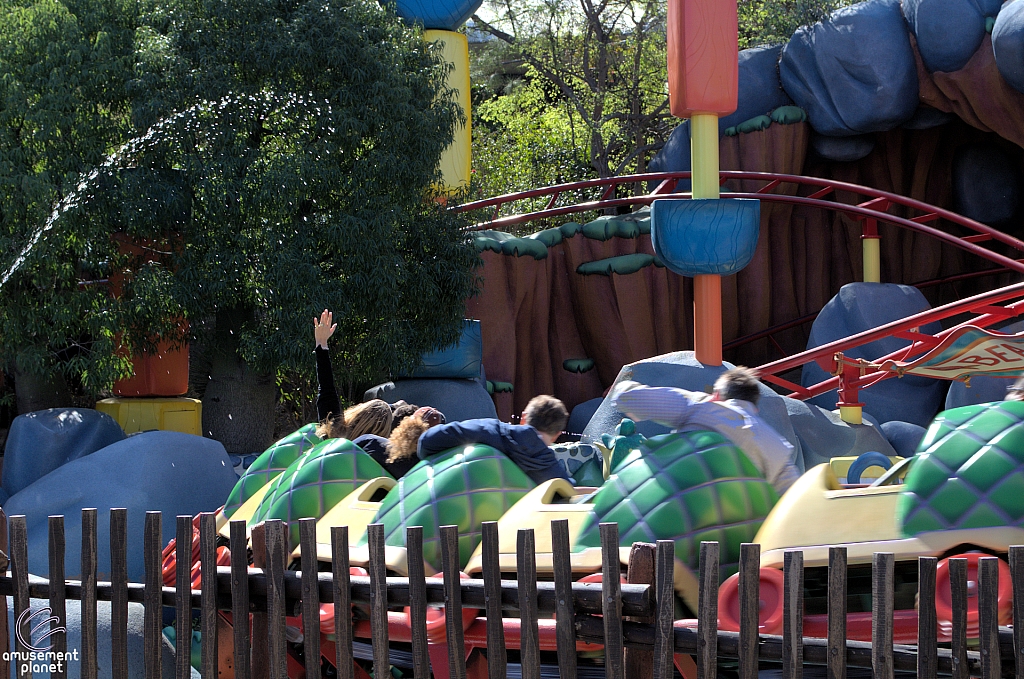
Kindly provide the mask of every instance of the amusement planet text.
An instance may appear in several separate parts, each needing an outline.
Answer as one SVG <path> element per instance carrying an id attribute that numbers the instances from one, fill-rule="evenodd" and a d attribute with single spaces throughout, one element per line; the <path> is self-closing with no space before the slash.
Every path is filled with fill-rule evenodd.
<path id="1" fill-rule="evenodd" d="M 18 617 L 14 632 L 18 643 L 18 650 L 2 653 L 3 660 L 9 663 L 15 663 L 19 674 L 49 672 L 47 673 L 67 672 L 69 662 L 79 662 L 79 651 L 75 649 L 70 651 L 52 651 L 53 645 L 41 646 L 45 640 L 57 634 L 66 634 L 66 627 L 55 624 L 62 622 L 59 618 L 51 615 L 52 611 L 49 607 L 43 607 L 33 611 L 29 608 L 23 611 Z M 36 641 L 32 640 L 35 632 L 41 632 Z"/>

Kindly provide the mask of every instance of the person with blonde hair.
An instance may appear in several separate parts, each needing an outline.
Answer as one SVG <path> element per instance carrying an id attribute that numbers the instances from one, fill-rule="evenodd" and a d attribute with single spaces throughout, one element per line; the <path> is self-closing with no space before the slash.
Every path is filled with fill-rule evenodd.
<path id="1" fill-rule="evenodd" d="M 330 415 L 319 424 L 316 433 L 322 438 L 347 438 L 354 441 L 365 435 L 372 435 L 384 437 L 389 436 L 392 430 L 393 413 L 390 404 L 377 398 L 363 403 L 356 404 L 345 410 L 338 416 Z"/>
<path id="2" fill-rule="evenodd" d="M 418 463 L 417 450 L 420 437 L 431 428 L 446 423 L 444 415 L 436 409 L 429 407 L 422 407 L 412 415 L 402 420 L 393 430 L 383 450 L 378 454 L 370 451 L 371 446 L 362 446 L 390 474 L 397 479 L 402 477 Z"/>

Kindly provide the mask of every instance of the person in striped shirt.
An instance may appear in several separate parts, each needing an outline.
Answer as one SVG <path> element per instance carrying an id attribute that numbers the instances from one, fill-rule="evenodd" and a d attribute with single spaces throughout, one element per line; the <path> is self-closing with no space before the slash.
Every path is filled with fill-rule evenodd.
<path id="1" fill-rule="evenodd" d="M 612 394 L 613 402 L 619 411 L 634 420 L 649 420 L 670 427 L 675 431 L 712 430 L 718 432 L 731 441 L 745 454 L 781 496 L 800 475 L 796 458 L 797 450 L 759 416 L 757 406 L 760 397 L 759 382 L 754 371 L 744 367 L 737 367 L 723 373 L 716 381 L 712 395 L 670 387 L 651 387 L 630 380 L 617 384 Z"/>

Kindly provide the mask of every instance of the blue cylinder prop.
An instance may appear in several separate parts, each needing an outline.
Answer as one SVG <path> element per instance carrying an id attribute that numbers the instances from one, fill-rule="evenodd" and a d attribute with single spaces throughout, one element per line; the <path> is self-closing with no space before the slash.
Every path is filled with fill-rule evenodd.
<path id="1" fill-rule="evenodd" d="M 456 31 L 482 5 L 482 0 L 396 0 L 395 7 L 398 15 L 407 22 L 411 24 L 420 23 L 427 29 L 435 29 L 451 31 Z"/>
<path id="2" fill-rule="evenodd" d="M 726 275 L 734 274 L 749 264 L 754 254 L 759 236 L 760 201 L 752 199 L 664 199 L 653 201 L 651 209 L 652 242 L 655 252 L 672 272 L 686 276 L 709 274 Z"/>

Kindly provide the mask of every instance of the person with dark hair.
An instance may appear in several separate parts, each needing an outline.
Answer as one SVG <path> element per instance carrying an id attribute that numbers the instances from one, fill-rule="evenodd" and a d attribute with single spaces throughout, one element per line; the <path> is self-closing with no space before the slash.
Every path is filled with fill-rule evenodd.
<path id="1" fill-rule="evenodd" d="M 634 420 L 648 420 L 671 427 L 676 431 L 711 430 L 720 433 L 742 450 L 780 495 L 800 476 L 795 448 L 759 417 L 757 406 L 760 396 L 758 379 L 753 371 L 744 367 L 737 367 L 723 373 L 716 381 L 712 395 L 668 387 L 652 387 L 629 381 L 622 382 L 612 391 L 612 400 L 618 410 Z"/>
<path id="2" fill-rule="evenodd" d="M 447 424 L 429 429 L 419 438 L 417 455 L 422 460 L 463 445 L 476 444 L 488 445 L 504 453 L 537 484 L 555 478 L 563 478 L 575 483 L 559 463 L 550 447 L 562 432 L 568 419 L 568 413 L 563 403 L 552 396 L 537 396 L 528 403 L 522 415 L 521 425 L 511 425 L 492 418 L 467 420 Z"/>

